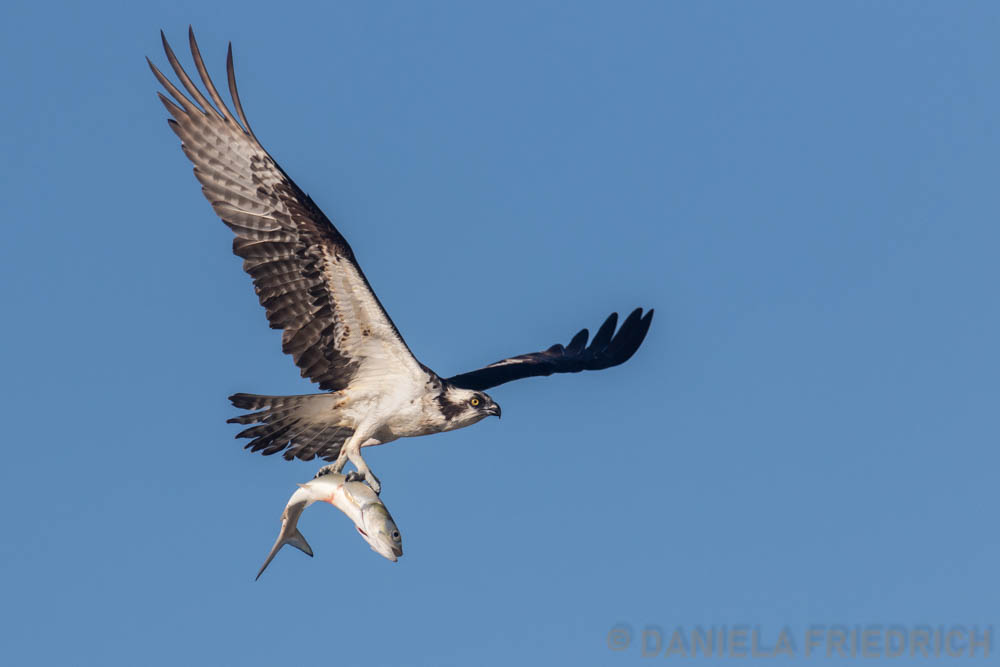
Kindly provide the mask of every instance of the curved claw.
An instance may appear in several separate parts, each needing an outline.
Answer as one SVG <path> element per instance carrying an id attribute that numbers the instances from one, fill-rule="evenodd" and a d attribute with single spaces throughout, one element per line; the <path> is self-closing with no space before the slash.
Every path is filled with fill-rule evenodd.
<path id="1" fill-rule="evenodd" d="M 370 470 L 365 474 L 355 470 L 346 474 L 345 479 L 345 483 L 356 482 L 366 482 L 371 489 L 379 496 L 381 489 L 381 485 L 379 481 Z"/>
<path id="2" fill-rule="evenodd" d="M 335 464 L 332 464 L 321 467 L 314 476 L 314 479 L 328 474 L 340 472 Z"/>

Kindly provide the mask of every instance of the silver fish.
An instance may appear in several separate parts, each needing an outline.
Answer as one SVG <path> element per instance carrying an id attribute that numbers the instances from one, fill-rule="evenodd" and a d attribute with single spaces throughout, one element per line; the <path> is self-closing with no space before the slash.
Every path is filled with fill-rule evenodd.
<path id="1" fill-rule="evenodd" d="M 386 507 L 372 489 L 365 483 L 356 481 L 348 482 L 343 474 L 327 473 L 299 486 L 286 505 L 281 517 L 282 525 L 277 539 L 257 575 L 257 580 L 285 543 L 296 547 L 311 557 L 314 553 L 296 525 L 305 508 L 317 501 L 328 502 L 342 511 L 353 521 L 358 532 L 377 553 L 394 562 L 403 554 L 400 533 Z"/>

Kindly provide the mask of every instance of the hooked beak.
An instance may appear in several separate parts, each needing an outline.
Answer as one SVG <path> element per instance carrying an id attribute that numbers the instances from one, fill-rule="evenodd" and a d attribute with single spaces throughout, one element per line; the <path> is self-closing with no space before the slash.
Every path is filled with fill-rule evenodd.
<path id="1" fill-rule="evenodd" d="M 499 405 L 494 402 L 494 403 L 487 408 L 487 414 L 497 416 L 499 419 L 501 416 L 501 409 Z"/>

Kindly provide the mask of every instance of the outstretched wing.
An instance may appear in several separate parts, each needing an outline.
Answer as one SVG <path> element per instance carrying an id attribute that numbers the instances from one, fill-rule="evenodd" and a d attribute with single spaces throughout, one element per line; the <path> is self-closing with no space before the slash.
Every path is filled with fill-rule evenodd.
<path id="1" fill-rule="evenodd" d="M 272 328 L 283 330 L 282 351 L 292 355 L 302 374 L 326 390 L 341 390 L 361 375 L 385 380 L 402 373 L 417 378 L 424 373 L 369 285 L 346 240 L 308 196 L 287 175 L 260 144 L 247 121 L 236 89 L 231 44 L 227 58 L 229 90 L 239 122 L 229 111 L 207 73 L 193 33 L 189 30 L 190 49 L 200 78 L 215 105 L 207 99 L 183 69 L 161 31 L 166 56 L 190 99 L 149 62 L 154 75 L 172 96 L 158 95 L 174 119 L 167 120 L 172 130 L 181 138 L 183 151 L 194 164 L 194 171 L 215 211 L 236 235 L 232 251 L 244 260 L 243 269 L 253 277 L 255 289 Z"/>
<path id="2" fill-rule="evenodd" d="M 499 361 L 477 370 L 450 377 L 448 381 L 460 387 L 475 390 L 483 390 L 526 377 L 547 376 L 556 373 L 569 373 L 587 370 L 599 370 L 622 364 L 630 358 L 642 343 L 648 331 L 654 311 L 650 309 L 643 317 L 641 308 L 637 308 L 625 320 L 616 334 L 617 313 L 612 313 L 600 327 L 591 344 L 587 346 L 589 334 L 588 329 L 583 329 L 573 337 L 568 345 L 556 344 L 544 351 L 520 355 Z"/>

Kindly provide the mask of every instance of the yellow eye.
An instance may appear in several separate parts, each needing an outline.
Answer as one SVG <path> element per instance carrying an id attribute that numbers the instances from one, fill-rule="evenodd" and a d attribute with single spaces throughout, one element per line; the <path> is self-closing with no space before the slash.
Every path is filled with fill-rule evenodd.
<path id="1" fill-rule="evenodd" d="M 474 398 L 470 399 L 470 404 L 474 407 L 478 406 L 480 403 L 480 399 L 477 397 L 472 397 Z"/>

